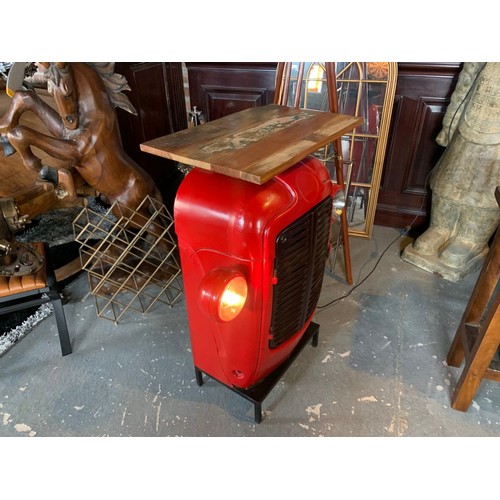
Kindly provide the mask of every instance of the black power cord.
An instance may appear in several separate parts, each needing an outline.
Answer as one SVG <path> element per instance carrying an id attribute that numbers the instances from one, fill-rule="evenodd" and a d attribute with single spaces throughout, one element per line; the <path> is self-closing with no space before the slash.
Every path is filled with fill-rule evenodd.
<path id="1" fill-rule="evenodd" d="M 355 290 L 363 284 L 373 273 L 376 269 L 381 260 L 385 254 L 394 243 L 400 238 L 405 236 L 411 229 L 411 225 L 407 225 L 393 241 L 386 247 L 377 260 L 374 266 L 370 272 L 356 285 L 346 294 L 331 301 L 321 306 L 317 306 L 317 309 L 320 310 L 324 309 L 346 298 Z"/>

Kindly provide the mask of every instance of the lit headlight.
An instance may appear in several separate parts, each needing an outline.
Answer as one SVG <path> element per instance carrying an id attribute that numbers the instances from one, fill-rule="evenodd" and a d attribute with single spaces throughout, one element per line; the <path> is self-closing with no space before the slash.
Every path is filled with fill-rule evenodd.
<path id="1" fill-rule="evenodd" d="M 340 189 L 335 194 L 333 198 L 333 215 L 339 217 L 341 216 L 343 211 L 345 207 L 345 194 L 344 190 Z"/>
<path id="2" fill-rule="evenodd" d="M 219 319 L 223 321 L 230 321 L 236 317 L 242 310 L 245 304 L 248 292 L 246 279 L 242 276 L 235 276 L 225 285 L 219 297 L 217 311 Z"/>
<path id="3" fill-rule="evenodd" d="M 224 322 L 231 321 L 239 315 L 245 304 L 248 293 L 248 287 L 246 278 L 242 274 L 237 271 L 226 269 L 215 269 L 205 276 L 201 284 L 200 293 L 200 304 L 205 311 L 212 317 L 216 316 L 220 320 Z"/>

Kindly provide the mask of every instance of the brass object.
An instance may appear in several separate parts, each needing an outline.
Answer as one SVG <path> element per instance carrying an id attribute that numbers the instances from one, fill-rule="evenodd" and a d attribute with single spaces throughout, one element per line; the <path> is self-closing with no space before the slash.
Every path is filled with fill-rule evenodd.
<path id="1" fill-rule="evenodd" d="M 117 201 L 104 214 L 95 212 L 86 206 L 73 221 L 74 238 L 80 245 L 81 268 L 87 272 L 91 292 L 94 296 L 98 317 L 114 321 L 116 325 L 128 310 L 133 310 L 146 314 L 157 301 L 172 307 L 182 294 L 181 269 L 177 259 L 177 247 L 173 235 L 173 220 L 165 206 L 147 195 L 135 211 Z"/>
<path id="2" fill-rule="evenodd" d="M 14 240 L 9 242 L 6 248 L 4 245 L 5 239 L 0 242 L 0 276 L 22 276 L 34 274 L 42 268 L 43 262 L 43 258 L 31 244 L 24 244 Z"/>
<path id="3" fill-rule="evenodd" d="M 277 100 L 281 103 L 315 110 L 330 111 L 363 117 L 363 124 L 342 136 L 340 149 L 333 143 L 317 151 L 317 156 L 324 161 L 331 171 L 332 177 L 336 180 L 336 160 L 340 159 L 344 169 L 343 181 L 346 187 L 348 234 L 352 236 L 371 238 L 373 227 L 395 95 L 397 79 L 397 62 L 314 62 L 300 63 L 278 63 L 292 67 L 284 72 L 278 65 Z M 334 79 L 337 92 L 337 102 L 333 110 L 328 92 L 329 82 Z M 334 74 L 329 75 L 329 69 L 332 65 Z"/>
<path id="4" fill-rule="evenodd" d="M 4 231 L 8 230 L 12 233 L 15 233 L 25 228 L 25 224 L 29 223 L 27 215 L 21 216 L 17 205 L 12 198 L 2 198 L 0 201 L 0 237 L 4 236 Z"/>
<path id="5" fill-rule="evenodd" d="M 32 245 L 21 243 L 15 240 L 13 234 L 24 228 L 27 221 L 27 216 L 20 216 L 18 208 L 13 199 L 9 198 L 0 199 L 0 276 L 23 276 L 33 274 L 40 270 L 43 264 L 43 258 Z"/>

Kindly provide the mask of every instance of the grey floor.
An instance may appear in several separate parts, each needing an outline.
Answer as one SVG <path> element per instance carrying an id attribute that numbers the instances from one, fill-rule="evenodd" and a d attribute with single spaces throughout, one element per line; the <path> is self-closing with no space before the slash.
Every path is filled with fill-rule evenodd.
<path id="1" fill-rule="evenodd" d="M 400 251 L 411 239 L 399 237 L 389 248 L 371 276 L 346 298 L 318 311 L 314 320 L 320 325 L 319 345 L 306 347 L 263 403 L 264 418 L 260 424 L 254 423 L 252 404 L 209 378 L 201 388 L 195 384 L 184 298 L 171 308 L 160 305 L 145 315 L 130 313 L 118 325 L 97 316 L 93 297 L 89 292 L 86 275 L 81 275 L 66 287 L 67 302 L 65 309 L 73 346 L 73 354 L 61 357 L 54 317 L 48 317 L 0 358 L 0 436 L 89 437 L 93 436 L 280 437 L 381 437 L 500 436 L 500 384 L 484 380 L 469 410 L 463 414 L 450 408 L 451 393 L 460 373 L 460 369 L 447 367 L 445 360 L 450 343 L 479 273 L 472 274 L 460 283 L 448 282 L 400 260 Z M 371 241 L 352 237 L 351 246 L 355 283 L 359 283 L 372 269 L 384 250 L 399 235 L 395 228 L 376 227 Z M 323 305 L 351 290 L 338 275 L 326 273 L 319 305 Z"/>

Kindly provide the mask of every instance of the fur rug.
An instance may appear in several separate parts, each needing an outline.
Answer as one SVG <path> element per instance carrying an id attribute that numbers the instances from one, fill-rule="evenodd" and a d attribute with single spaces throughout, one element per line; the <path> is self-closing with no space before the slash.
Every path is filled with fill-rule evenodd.
<path id="1" fill-rule="evenodd" d="M 53 310 L 52 304 L 48 303 L 36 308 L 32 308 L 9 315 L 3 316 L 7 319 L 4 325 L 2 320 L 2 326 L 6 327 L 10 324 L 17 324 L 10 329 L 6 328 L 2 328 L 1 330 L 5 330 L 1 336 L 0 334 L 0 356 L 7 352 L 14 344 L 29 333 L 44 319 L 52 314 Z"/>

